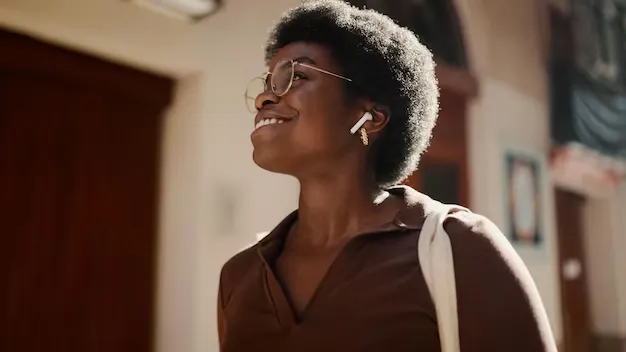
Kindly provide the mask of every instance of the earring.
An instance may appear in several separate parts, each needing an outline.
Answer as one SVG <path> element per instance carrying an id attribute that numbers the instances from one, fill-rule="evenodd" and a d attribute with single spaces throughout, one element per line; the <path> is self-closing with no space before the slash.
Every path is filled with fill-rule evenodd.
<path id="1" fill-rule="evenodd" d="M 360 137 L 362 142 L 364 146 L 367 146 L 369 144 L 369 140 L 367 132 L 365 128 L 364 127 L 360 129 Z"/>

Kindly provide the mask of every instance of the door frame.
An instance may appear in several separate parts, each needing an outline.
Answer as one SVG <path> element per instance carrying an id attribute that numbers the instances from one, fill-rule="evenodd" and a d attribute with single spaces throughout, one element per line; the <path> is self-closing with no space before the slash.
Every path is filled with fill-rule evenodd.
<path id="1" fill-rule="evenodd" d="M 563 352 L 588 351 L 592 348 L 592 327 L 590 305 L 590 300 L 587 277 L 587 263 L 585 249 L 584 205 L 586 201 L 585 197 L 562 188 L 556 187 L 554 191 L 555 196 L 557 237 L 559 286 L 561 306 L 561 313 L 563 329 L 561 347 Z M 577 260 L 580 272 L 577 277 L 569 280 L 565 277 L 566 265 L 572 265 L 571 260 Z M 573 336 L 581 326 L 584 330 L 584 336 Z M 587 349 L 579 349 L 578 345 L 581 340 L 588 345 Z M 575 213 L 562 214 L 566 211 L 562 204 L 567 204 L 567 210 L 572 210 L 572 205 Z M 577 280 L 574 287 L 569 283 L 573 280 Z M 572 232 L 578 232 L 578 236 L 572 236 Z M 577 310 L 576 314 L 572 315 L 571 312 Z M 571 309 L 574 302 L 575 308 Z M 580 325 L 573 328 L 572 325 Z M 571 230 L 574 225 L 574 231 Z M 571 253 L 574 251 L 579 253 Z"/>
<path id="2" fill-rule="evenodd" d="M 0 69 L 27 74 L 34 74 L 56 78 L 63 81 L 92 86 L 99 86 L 108 91 L 116 91 L 127 97 L 131 97 L 149 108 L 161 111 L 169 105 L 172 99 L 173 86 L 171 78 L 153 73 L 144 72 L 128 67 L 123 66 L 104 60 L 57 46 L 45 43 L 27 35 L 17 33 L 4 29 L 0 29 L 0 39 L 6 52 L 10 51 L 11 55 L 0 55 Z M 34 51 L 38 55 L 33 55 Z M 40 59 L 45 56 L 45 60 Z"/>

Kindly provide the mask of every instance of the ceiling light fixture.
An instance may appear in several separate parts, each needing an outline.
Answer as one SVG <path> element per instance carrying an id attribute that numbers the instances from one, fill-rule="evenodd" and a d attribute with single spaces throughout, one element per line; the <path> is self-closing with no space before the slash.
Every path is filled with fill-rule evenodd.
<path id="1" fill-rule="evenodd" d="M 137 5 L 172 18 L 193 22 L 199 21 L 209 16 L 217 11 L 221 5 L 222 0 L 125 0 Z"/>

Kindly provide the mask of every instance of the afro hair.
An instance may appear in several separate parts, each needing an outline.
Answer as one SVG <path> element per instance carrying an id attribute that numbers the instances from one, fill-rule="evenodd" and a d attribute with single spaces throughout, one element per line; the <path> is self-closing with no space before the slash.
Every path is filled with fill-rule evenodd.
<path id="1" fill-rule="evenodd" d="M 301 5 L 286 12 L 272 29 L 265 50 L 265 58 L 268 63 L 280 49 L 294 42 L 306 42 L 319 44 L 328 48 L 346 76 L 351 78 L 352 82 L 345 85 L 351 96 L 367 98 L 390 109 L 390 120 L 374 145 L 375 151 L 373 162 L 377 184 L 381 187 L 388 187 L 402 182 L 417 168 L 421 155 L 428 146 L 437 117 L 439 92 L 435 72 L 435 63 L 431 52 L 421 43 L 413 32 L 396 24 L 391 18 L 372 10 L 360 9 L 339 0 L 314 0 L 305 2 Z"/>

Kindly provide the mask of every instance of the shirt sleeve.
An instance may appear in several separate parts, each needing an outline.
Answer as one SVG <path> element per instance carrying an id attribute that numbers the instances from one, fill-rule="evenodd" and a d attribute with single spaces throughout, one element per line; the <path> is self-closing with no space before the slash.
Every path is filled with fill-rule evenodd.
<path id="1" fill-rule="evenodd" d="M 491 221 L 481 216 L 467 212 L 460 212 L 450 216 L 444 225 L 451 241 L 454 260 L 459 320 L 460 345 L 462 351 L 557 352 L 556 346 L 548 319 L 536 286 L 526 266 L 508 241 Z"/>

